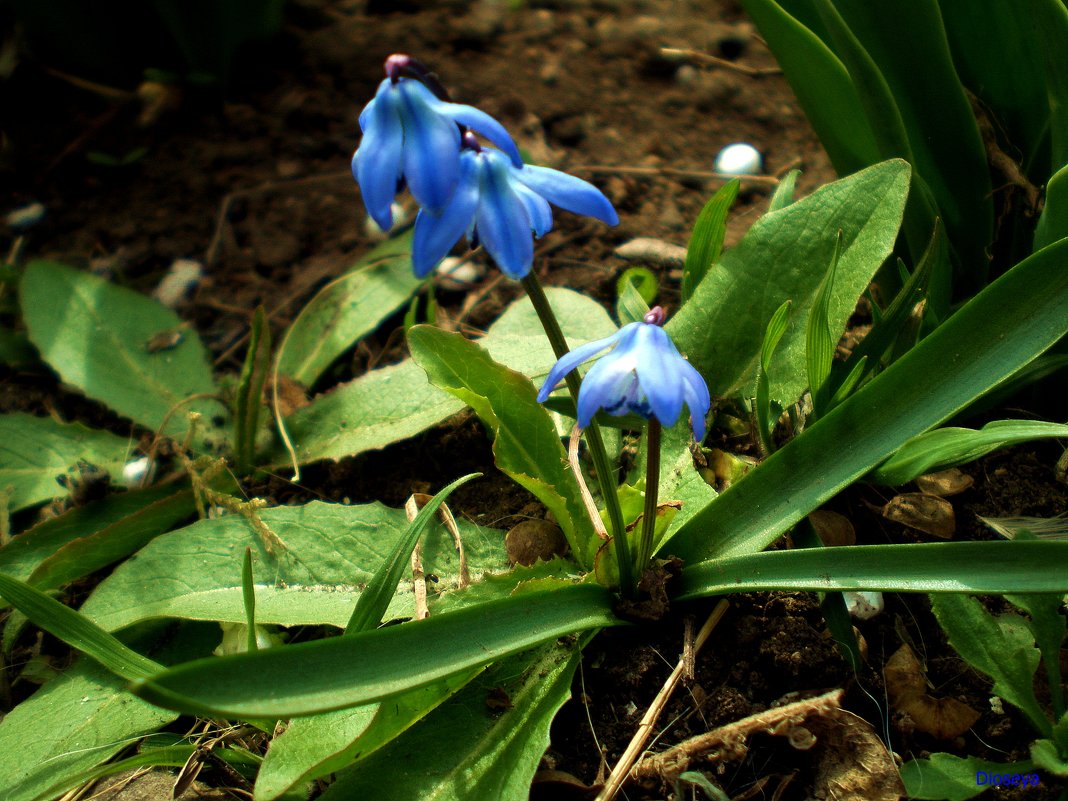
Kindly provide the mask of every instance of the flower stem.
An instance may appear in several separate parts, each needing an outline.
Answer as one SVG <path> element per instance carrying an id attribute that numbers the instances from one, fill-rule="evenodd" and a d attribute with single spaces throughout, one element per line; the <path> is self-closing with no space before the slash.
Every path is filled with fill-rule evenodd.
<path id="1" fill-rule="evenodd" d="M 644 508 L 638 554 L 637 570 L 640 577 L 652 556 L 654 543 L 654 533 L 657 515 L 658 495 L 658 487 L 660 475 L 661 423 L 654 417 L 649 419 L 646 432 L 645 450 L 646 454 L 646 474 Z"/>
<path id="2" fill-rule="evenodd" d="M 592 420 L 584 432 L 609 517 L 610 533 L 614 539 L 621 590 L 626 597 L 633 597 L 636 589 L 629 550 L 626 540 L 626 529 L 618 499 L 616 483 L 613 479 L 614 473 L 596 422 Z M 543 326 L 557 360 L 569 352 L 566 340 L 536 274 L 532 270 L 521 281 Z M 580 381 L 576 371 L 570 371 L 565 378 L 570 395 L 577 406 Z"/>

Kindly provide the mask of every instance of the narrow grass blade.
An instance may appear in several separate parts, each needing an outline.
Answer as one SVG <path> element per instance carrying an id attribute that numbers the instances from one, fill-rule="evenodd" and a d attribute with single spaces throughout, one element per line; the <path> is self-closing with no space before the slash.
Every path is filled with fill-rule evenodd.
<path id="1" fill-rule="evenodd" d="M 726 219 L 736 199 L 740 186 L 740 180 L 735 178 L 720 187 L 700 212 L 690 237 L 683 272 L 681 297 L 684 304 L 693 294 L 694 290 L 711 267 L 718 261 L 721 254 L 726 231 Z"/>
<path id="2" fill-rule="evenodd" d="M 154 674 L 163 669 L 161 665 L 127 647 L 113 636 L 75 611 L 24 583 L 0 574 L 0 594 L 35 624 L 92 658 L 117 675 L 128 680 L 138 680 Z"/>
<path id="3" fill-rule="evenodd" d="M 806 329 L 806 353 L 807 373 L 814 406 L 817 413 L 824 412 L 825 394 L 822 390 L 831 370 L 834 353 L 839 337 L 838 332 L 832 332 L 829 323 L 829 310 L 837 268 L 842 249 L 842 232 L 839 231 L 829 267 L 817 291 Z"/>
<path id="4" fill-rule="evenodd" d="M 447 497 L 458 487 L 482 475 L 481 473 L 473 473 L 456 480 L 437 493 L 423 508 L 398 540 L 387 560 L 377 569 L 361 594 L 346 628 L 346 635 L 371 630 L 380 625 L 384 614 L 397 591 L 397 586 L 406 567 L 410 556 L 420 536 Z"/>
<path id="5" fill-rule="evenodd" d="M 194 661 L 135 681 L 131 688 L 137 695 L 157 705 L 192 713 L 248 719 L 300 716 L 365 704 L 421 687 L 458 672 L 481 666 L 563 635 L 621 624 L 612 612 L 612 596 L 602 587 L 587 584 L 550 587 L 401 625 L 230 657 Z"/>
<path id="6" fill-rule="evenodd" d="M 794 198 L 797 178 L 801 175 L 801 170 L 794 169 L 789 171 L 786 175 L 782 177 L 773 194 L 769 201 L 768 212 L 769 213 L 779 210 L 788 206 L 794 202 Z"/>
<path id="7" fill-rule="evenodd" d="M 246 621 L 247 635 L 246 649 L 250 652 L 258 651 L 258 644 L 256 630 L 256 598 L 251 547 L 245 547 L 242 565 L 242 590 Z"/>
<path id="8" fill-rule="evenodd" d="M 766 552 L 713 559 L 683 569 L 678 600 L 684 600 L 736 592 L 778 590 L 955 593 L 967 592 L 992 594 L 1064 592 L 1066 588 L 1065 569 L 1068 564 L 1068 543 L 1034 541 L 964 542 L 858 546 Z"/>
<path id="9" fill-rule="evenodd" d="M 789 444 L 777 451 L 745 478 L 688 521 L 672 541 L 673 552 L 687 561 L 763 550 L 803 516 L 897 451 L 905 441 L 945 421 L 973 400 L 1020 369 L 1068 332 L 1068 241 L 1060 241 L 1020 263 L 970 301 L 917 346 Z"/>
<path id="10" fill-rule="evenodd" d="M 263 405 L 263 389 L 270 366 L 271 347 L 270 332 L 264 307 L 260 305 L 253 316 L 247 354 L 239 380 L 234 405 L 234 458 L 239 474 L 246 475 L 253 467 L 257 434 L 259 430 L 260 411 Z"/>

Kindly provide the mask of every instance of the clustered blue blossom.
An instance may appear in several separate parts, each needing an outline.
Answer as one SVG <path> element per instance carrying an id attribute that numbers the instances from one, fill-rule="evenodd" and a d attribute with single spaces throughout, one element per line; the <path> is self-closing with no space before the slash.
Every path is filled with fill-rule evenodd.
<path id="1" fill-rule="evenodd" d="M 666 427 L 677 423 L 684 403 L 689 408 L 692 433 L 699 443 L 704 437 L 706 416 L 710 407 L 710 393 L 702 376 L 679 352 L 667 333 L 660 327 L 665 319 L 661 307 L 654 307 L 642 321 L 630 323 L 608 337 L 585 344 L 564 355 L 551 369 L 538 395 L 538 402 L 544 402 L 562 379 L 581 364 L 607 348 L 614 348 L 599 358 L 582 381 L 577 404 L 577 420 L 580 428 L 587 428 L 599 409 L 618 417 L 632 412 L 647 419 L 654 418 Z"/>
<path id="2" fill-rule="evenodd" d="M 447 102 L 434 94 L 422 81 L 435 83 L 422 66 L 408 56 L 395 55 L 386 60 L 387 77 L 379 86 L 375 97 L 359 115 L 363 136 L 351 164 L 368 213 L 384 231 L 392 227 L 391 203 L 397 193 L 406 183 L 419 206 L 413 246 L 413 265 L 417 276 L 426 276 L 465 234 L 471 244 L 481 243 L 501 269 L 517 280 L 529 274 L 533 260 L 532 233 L 539 238 L 553 227 L 551 205 L 617 225 L 619 218 L 610 202 L 594 185 L 553 169 L 524 164 L 511 137 L 498 121 L 474 107 Z M 497 148 L 483 147 L 471 131 L 481 134 Z"/>

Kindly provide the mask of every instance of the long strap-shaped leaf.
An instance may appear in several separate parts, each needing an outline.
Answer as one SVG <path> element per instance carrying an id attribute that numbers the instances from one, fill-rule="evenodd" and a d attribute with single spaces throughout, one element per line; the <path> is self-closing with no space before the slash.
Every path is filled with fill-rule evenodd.
<path id="1" fill-rule="evenodd" d="M 1061 240 L 1022 262 L 984 290 L 900 360 L 771 457 L 689 521 L 671 542 L 671 550 L 687 562 L 762 550 L 803 516 L 894 453 L 905 441 L 941 423 L 1047 349 L 1068 331 L 1068 240 Z"/>
<path id="2" fill-rule="evenodd" d="M 20 581 L 0 573 L 0 594 L 35 624 L 94 659 L 117 675 L 128 680 L 137 680 L 154 674 L 163 669 L 161 665 L 127 647 L 116 638 L 74 610 Z"/>
<path id="3" fill-rule="evenodd" d="M 1063 593 L 1068 587 L 1068 542 L 1015 541 L 1011 542 L 971 542 L 860 546 L 765 552 L 705 561 L 683 570 L 680 600 L 737 592 L 773 590 L 844 591 L 883 591 L 941 593 Z"/>
<path id="4" fill-rule="evenodd" d="M 225 658 L 197 660 L 133 683 L 133 692 L 154 704 L 191 713 L 249 719 L 301 716 L 374 702 L 404 691 L 420 687 L 457 672 L 482 665 L 562 635 L 620 624 L 612 612 L 611 594 L 601 586 L 581 584 L 524 592 L 512 597 L 397 626 Z"/>

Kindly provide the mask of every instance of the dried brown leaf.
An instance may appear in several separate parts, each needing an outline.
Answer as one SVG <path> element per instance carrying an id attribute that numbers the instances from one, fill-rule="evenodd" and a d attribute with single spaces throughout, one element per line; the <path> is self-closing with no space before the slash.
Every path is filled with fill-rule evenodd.
<path id="1" fill-rule="evenodd" d="M 942 498 L 922 493 L 905 493 L 896 496 L 882 508 L 881 512 L 886 519 L 903 524 L 941 539 L 950 539 L 955 531 L 955 517 L 952 505 Z"/>

